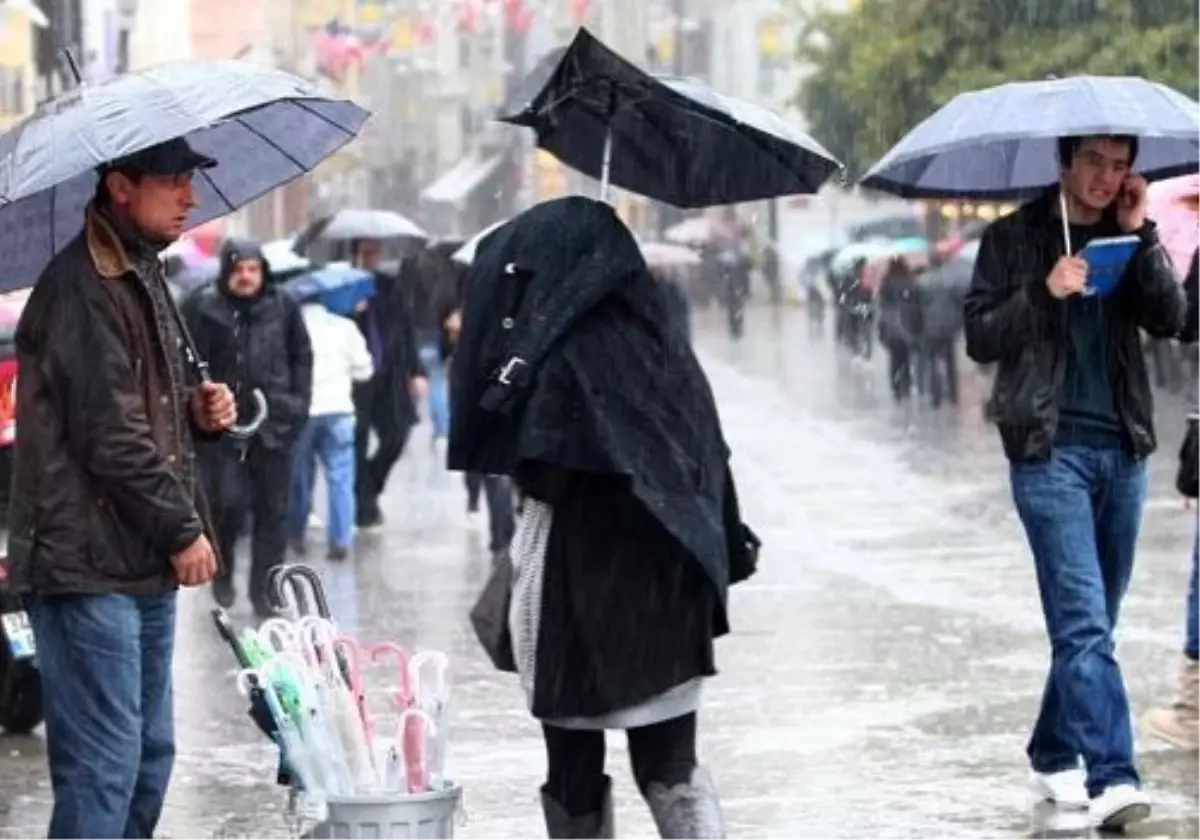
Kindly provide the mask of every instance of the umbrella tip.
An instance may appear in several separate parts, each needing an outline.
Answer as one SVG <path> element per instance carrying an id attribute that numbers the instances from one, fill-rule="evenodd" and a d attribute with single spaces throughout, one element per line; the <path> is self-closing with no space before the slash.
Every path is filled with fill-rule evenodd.
<path id="1" fill-rule="evenodd" d="M 68 48 L 64 48 L 62 52 L 67 64 L 76 84 L 82 84 L 83 80 L 77 63 L 72 51 Z"/>

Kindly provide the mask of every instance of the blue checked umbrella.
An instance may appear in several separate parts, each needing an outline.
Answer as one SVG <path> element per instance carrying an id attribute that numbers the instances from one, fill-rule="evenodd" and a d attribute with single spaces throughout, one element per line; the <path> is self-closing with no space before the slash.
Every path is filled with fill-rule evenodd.
<path id="1" fill-rule="evenodd" d="M 216 167 L 196 171 L 197 208 L 189 218 L 189 228 L 217 218 L 304 174 L 356 136 L 370 114 L 353 102 L 329 98 L 307 81 L 283 71 L 232 60 L 167 63 L 92 85 L 83 85 L 46 104 L 0 138 L 0 251 L 5 257 L 0 267 L 0 291 L 31 286 L 51 257 L 81 231 L 85 207 L 95 191 L 98 166 L 172 139 L 183 137 L 194 150 L 217 161 Z"/>

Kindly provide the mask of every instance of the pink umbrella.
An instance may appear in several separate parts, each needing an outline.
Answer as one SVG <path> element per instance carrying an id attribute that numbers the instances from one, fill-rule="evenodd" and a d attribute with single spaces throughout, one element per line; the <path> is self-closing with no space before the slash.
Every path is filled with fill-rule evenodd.
<path id="1" fill-rule="evenodd" d="M 1200 239 L 1200 175 L 1193 174 L 1165 180 L 1150 185 L 1148 214 L 1157 224 L 1160 239 L 1168 251 L 1180 280 L 1185 276 Z"/>

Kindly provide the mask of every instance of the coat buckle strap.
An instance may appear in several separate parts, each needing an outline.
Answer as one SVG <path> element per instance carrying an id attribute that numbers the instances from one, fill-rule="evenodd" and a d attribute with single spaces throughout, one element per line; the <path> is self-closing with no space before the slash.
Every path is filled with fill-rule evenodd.
<path id="1" fill-rule="evenodd" d="M 520 357 L 514 355 L 502 366 L 497 377 L 498 382 L 506 386 L 511 386 L 513 383 L 512 377 L 519 368 L 528 366 L 526 361 Z"/>

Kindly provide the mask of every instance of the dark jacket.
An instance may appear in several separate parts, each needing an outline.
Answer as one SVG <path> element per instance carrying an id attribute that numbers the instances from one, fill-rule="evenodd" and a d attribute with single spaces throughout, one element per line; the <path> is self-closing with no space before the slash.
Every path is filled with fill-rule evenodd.
<path id="1" fill-rule="evenodd" d="M 1045 280 L 1064 250 L 1060 220 L 1053 214 L 1058 192 L 1051 191 L 985 229 L 964 309 L 967 354 L 980 364 L 999 363 L 989 414 L 999 427 L 1006 454 L 1012 462 L 1048 459 L 1058 424 L 1058 395 L 1064 379 L 1068 341 L 1066 304 L 1051 297 Z M 1147 222 L 1138 233 L 1144 242 L 1111 298 L 1109 348 L 1117 414 L 1135 457 L 1144 458 L 1155 449 L 1152 396 L 1143 356 L 1139 328 L 1158 338 L 1176 337 L 1184 323 L 1185 301 L 1166 252 L 1159 243 L 1153 222 Z M 1121 234 L 1114 216 L 1105 216 L 1106 235 Z"/>
<path id="2" fill-rule="evenodd" d="M 397 423 L 408 427 L 419 421 L 418 408 L 410 390 L 411 378 L 427 376 L 426 370 L 420 359 L 417 337 L 409 304 L 397 275 L 376 271 L 375 276 L 376 295 L 364 310 L 355 315 L 354 319 L 367 342 L 375 365 L 375 372 L 370 382 L 354 384 L 356 404 L 367 406 L 383 392 L 396 402 L 392 412 Z"/>
<path id="3" fill-rule="evenodd" d="M 921 309 L 921 342 L 930 347 L 936 347 L 957 341 L 963 329 L 963 302 L 972 274 L 972 263 L 962 260 L 955 260 L 936 267 L 918 277 L 918 293 Z"/>
<path id="4" fill-rule="evenodd" d="M 922 311 L 916 279 L 911 271 L 901 263 L 895 262 L 888 270 L 882 281 L 879 295 L 878 310 L 879 314 L 878 327 L 880 341 L 891 349 L 915 348 L 922 334 Z"/>
<path id="5" fill-rule="evenodd" d="M 229 290 L 229 279 L 235 260 L 254 256 L 262 260 L 262 252 L 256 243 L 233 239 L 222 246 L 221 272 L 216 283 L 197 292 L 185 301 L 184 315 L 202 358 L 207 360 L 214 380 L 227 383 L 237 398 L 240 419 L 244 421 L 255 413 L 252 392 L 261 388 L 268 404 L 268 418 L 253 440 L 269 450 L 288 451 L 308 418 L 312 388 L 312 349 L 298 304 L 279 286 L 271 282 L 268 265 L 265 269 L 263 286 L 258 296 L 250 299 L 236 298 Z"/>
<path id="6" fill-rule="evenodd" d="M 469 278 L 461 337 L 451 371 L 453 412 L 449 452 L 450 469 L 513 476 L 521 490 L 552 505 L 554 515 L 545 562 L 533 713 L 542 718 L 600 714 L 638 703 L 694 677 L 713 673 L 712 639 L 728 631 L 726 587 L 754 573 L 756 542 L 743 525 L 714 398 L 661 282 L 654 280 L 632 235 L 607 204 L 575 197 L 537 204 L 480 242 Z"/>
<path id="7" fill-rule="evenodd" d="M 24 309 L 16 337 L 20 369 L 8 561 L 11 585 L 18 592 L 159 594 L 176 586 L 170 559 L 207 530 L 196 485 L 188 396 L 175 325 L 164 308 L 154 305 L 154 284 L 160 284 L 159 301 L 167 294 L 160 272 L 137 268 L 112 224 L 90 209 L 83 232 L 49 262 Z"/>

